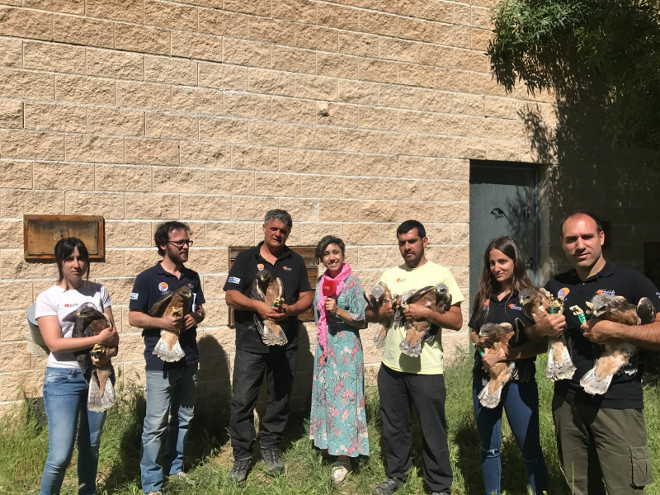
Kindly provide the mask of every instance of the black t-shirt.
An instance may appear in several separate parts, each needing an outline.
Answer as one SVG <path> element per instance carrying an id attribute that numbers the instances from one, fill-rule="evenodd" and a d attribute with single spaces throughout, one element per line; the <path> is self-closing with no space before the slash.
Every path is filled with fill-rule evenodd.
<path id="1" fill-rule="evenodd" d="M 167 292 L 173 292 L 183 286 L 188 286 L 193 294 L 192 311 L 205 302 L 201 287 L 199 275 L 194 271 L 184 267 L 179 278 L 163 269 L 160 262 L 154 266 L 140 273 L 136 278 L 130 298 L 129 309 L 149 314 L 149 311 L 162 295 Z M 145 350 L 146 370 L 163 370 L 198 364 L 199 358 L 196 337 L 196 325 L 180 334 L 179 342 L 186 356 L 177 362 L 165 362 L 152 352 L 160 337 L 160 329 L 154 328 L 145 328 L 142 332 L 145 344 Z"/>
<path id="2" fill-rule="evenodd" d="M 510 341 L 510 346 L 518 346 L 530 341 L 523 329 L 528 320 L 523 311 L 519 298 L 518 292 L 514 291 L 510 297 L 505 297 L 500 302 L 494 292 L 485 302 L 480 313 L 478 308 L 474 308 L 468 326 L 478 332 L 485 323 L 510 323 L 516 331 L 515 341 Z M 510 380 L 526 382 L 534 378 L 535 372 L 535 356 L 514 361 L 515 369 Z M 488 375 L 483 369 L 483 364 L 480 352 L 476 349 L 473 373 L 483 379 L 487 379 Z"/>
<path id="3" fill-rule="evenodd" d="M 556 381 L 555 386 L 555 393 L 565 397 L 570 402 L 574 401 L 611 409 L 643 409 L 643 396 L 641 382 L 643 371 L 640 358 L 640 369 L 633 375 L 619 373 L 615 375 L 607 392 L 603 395 L 592 396 L 584 391 L 579 383 L 583 375 L 594 366 L 596 360 L 602 353 L 605 347 L 590 341 L 583 336 L 578 317 L 573 314 L 569 307 L 576 305 L 587 311 L 586 301 L 590 301 L 595 294 L 604 293 L 625 297 L 628 302 L 636 305 L 641 297 L 648 297 L 660 312 L 660 295 L 654 284 L 639 272 L 607 262 L 601 271 L 588 279 L 581 280 L 574 269 L 556 276 L 545 284 L 546 289 L 556 297 L 561 296 L 565 301 L 563 314 L 566 318 L 567 326 L 565 333 L 573 361 L 577 369 L 572 379 Z"/>
<path id="4" fill-rule="evenodd" d="M 239 253 L 230 269 L 224 291 L 237 290 L 246 296 L 251 297 L 252 284 L 256 277 L 257 272 L 262 269 L 270 271 L 273 278 L 279 277 L 283 284 L 285 303 L 291 305 L 298 301 L 300 292 L 312 291 L 303 257 L 286 247 L 273 266 L 260 255 L 261 242 L 257 246 L 245 250 Z M 256 353 L 269 353 L 271 347 L 264 344 L 256 328 L 253 317 L 254 312 L 236 310 L 235 314 L 236 336 L 236 347 Z M 288 341 L 286 348 L 295 348 L 298 344 L 298 319 L 295 315 L 280 322 Z"/>

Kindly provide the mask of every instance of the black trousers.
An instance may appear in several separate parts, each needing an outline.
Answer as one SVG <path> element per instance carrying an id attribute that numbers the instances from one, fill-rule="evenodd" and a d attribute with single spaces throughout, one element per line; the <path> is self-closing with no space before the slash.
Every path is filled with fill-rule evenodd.
<path id="1" fill-rule="evenodd" d="M 263 379 L 266 373 L 268 398 L 266 411 L 260 422 L 260 444 L 262 448 L 277 448 L 283 436 L 289 414 L 289 401 L 296 367 L 297 349 L 271 348 L 269 354 L 254 353 L 240 349 L 236 349 L 233 374 L 233 392 L 230 407 L 231 416 L 230 423 L 231 442 L 235 460 L 250 458 L 256 434 L 254 424 L 254 411 Z"/>
<path id="2" fill-rule="evenodd" d="M 405 480 L 407 472 L 412 466 L 411 450 L 412 446 L 411 411 L 414 405 L 422 431 L 423 443 L 423 476 L 427 488 L 432 491 L 450 491 L 453 478 L 447 441 L 445 410 L 446 391 L 443 375 L 422 375 L 395 371 L 382 364 L 377 377 L 380 399 L 380 411 L 383 424 L 383 437 L 385 449 L 386 468 L 388 477 Z"/>

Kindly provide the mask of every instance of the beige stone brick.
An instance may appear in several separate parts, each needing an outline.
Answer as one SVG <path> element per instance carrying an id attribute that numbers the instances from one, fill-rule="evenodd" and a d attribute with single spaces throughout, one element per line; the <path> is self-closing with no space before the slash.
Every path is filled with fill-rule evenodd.
<path id="1" fill-rule="evenodd" d="M 249 30 L 248 23 L 253 17 L 217 9 L 218 8 L 208 9 L 199 8 L 198 12 L 199 32 L 231 37 L 236 38 L 249 38 Z"/>
<path id="2" fill-rule="evenodd" d="M 354 201 L 336 199 L 331 200 L 324 200 L 318 201 L 319 206 L 318 209 L 319 210 L 318 215 L 321 221 L 326 222 L 347 222 L 357 220 L 357 209 L 358 203 Z M 341 234 L 341 229 L 338 227 L 337 235 Z"/>
<path id="3" fill-rule="evenodd" d="M 278 95 L 293 96 L 295 92 L 296 80 L 295 75 L 278 71 L 255 69 L 250 69 L 249 74 L 249 89 L 251 92 L 272 94 Z"/>
<path id="4" fill-rule="evenodd" d="M 245 65 L 253 67 L 269 67 L 271 60 L 271 48 L 268 44 L 246 41 L 231 39 L 226 39 L 223 48 L 223 55 L 222 59 L 225 63 L 241 65 Z"/>
<path id="5" fill-rule="evenodd" d="M 97 104 L 104 105 L 114 105 L 115 101 L 115 82 L 93 78 L 62 75 L 55 78 L 55 99 L 62 101 L 73 103 Z"/>
<path id="6" fill-rule="evenodd" d="M 447 112 L 451 111 L 453 102 L 451 93 L 446 93 L 432 90 L 394 85 L 382 85 L 377 87 L 379 103 L 381 105 L 399 108 L 407 108 L 428 111 Z"/>
<path id="7" fill-rule="evenodd" d="M 301 178 L 301 186 L 303 193 L 306 197 L 317 198 L 341 198 L 343 195 L 343 181 L 332 176 L 322 175 L 303 175 Z M 322 215 L 324 211 L 324 204 L 321 202 L 321 219 L 325 220 Z"/>
<path id="8" fill-rule="evenodd" d="M 22 130 L 0 130 L 0 155 L 4 158 L 35 158 L 55 160 L 62 160 L 64 157 L 64 137 L 60 135 L 26 131 Z"/>
<path id="9" fill-rule="evenodd" d="M 125 251 L 121 250 L 111 249 L 106 248 L 104 261 L 95 263 L 90 268 L 90 272 L 96 277 L 115 277 L 124 275 L 124 259 Z M 115 323 L 118 328 L 120 328 L 119 322 L 117 322 L 115 316 Z"/>
<path id="10" fill-rule="evenodd" d="M 292 146 L 295 139 L 295 126 L 286 124 L 278 124 L 267 122 L 250 121 L 248 125 L 249 143 L 270 146 Z"/>
<path id="11" fill-rule="evenodd" d="M 45 12 L 4 6 L 0 8 L 0 35 L 12 36 L 44 40 L 53 40 L 53 14 Z"/>
<path id="12" fill-rule="evenodd" d="M 279 167 L 279 151 L 275 148 L 269 148 L 245 146 L 232 146 L 231 151 L 231 162 L 232 168 L 247 170 L 247 169 L 258 170 L 277 170 Z"/>
<path id="13" fill-rule="evenodd" d="M 322 25 L 338 29 L 350 31 L 358 31 L 358 17 L 359 11 L 354 8 L 341 6 L 333 4 L 327 4 L 321 3 L 317 5 L 317 22 Z"/>
<path id="14" fill-rule="evenodd" d="M 76 46 L 65 45 L 32 41 L 25 41 L 23 49 L 24 51 L 24 68 L 58 72 L 74 73 L 85 74 L 85 48 Z"/>
<path id="15" fill-rule="evenodd" d="M 88 131 L 94 134 L 105 134 L 123 136 L 144 136 L 144 113 L 116 108 L 98 107 L 92 107 L 87 109 L 87 125 Z"/>
<path id="16" fill-rule="evenodd" d="M 85 4 L 84 0 L 22 0 L 23 7 L 56 12 L 60 12 L 83 15 L 84 13 Z M 14 4 L 19 5 L 22 1 L 16 0 Z"/>
<path id="17" fill-rule="evenodd" d="M 395 110 L 378 107 L 360 107 L 359 112 L 359 128 L 375 129 L 394 130 L 399 127 L 399 112 Z"/>
<path id="18" fill-rule="evenodd" d="M 90 192 L 84 192 L 70 191 L 65 194 L 65 211 L 67 215 L 100 215 L 107 218 L 120 219 L 125 217 L 124 196 L 122 193 Z"/>
<path id="19" fill-rule="evenodd" d="M 493 13 L 492 9 L 488 8 L 483 8 L 475 6 L 471 6 L 471 26 L 488 30 L 492 30 L 494 26 L 492 21 Z"/>
<path id="20" fill-rule="evenodd" d="M 126 210 L 131 218 L 164 220 L 174 218 L 181 218 L 180 197 L 178 194 L 161 194 L 155 193 L 151 194 L 137 193 L 125 193 Z"/>
<path id="21" fill-rule="evenodd" d="M 145 139 L 125 139 L 125 162 L 130 163 L 160 165 L 179 165 L 179 146 L 178 142 L 161 140 Z"/>
<path id="22" fill-rule="evenodd" d="M 155 138 L 184 139 L 196 140 L 199 136 L 198 120 L 197 117 L 190 117 L 170 114 L 146 112 L 145 119 L 146 137 Z"/>
<path id="23" fill-rule="evenodd" d="M 339 147 L 340 150 L 362 152 L 375 152 L 378 150 L 380 134 L 374 131 L 354 130 L 345 130 L 341 129 L 338 131 Z"/>
<path id="24" fill-rule="evenodd" d="M 452 232 L 451 241 L 454 244 L 469 245 L 469 223 L 456 223 L 456 224 L 452 224 L 451 228 Z"/>
<path id="25" fill-rule="evenodd" d="M 469 250 L 462 246 L 440 245 L 428 246 L 428 257 L 434 259 L 440 264 L 448 267 L 461 266 L 467 266 L 469 263 Z"/>
<path id="26" fill-rule="evenodd" d="M 207 193 L 216 194 L 241 195 L 255 195 L 255 174 L 252 172 L 228 171 L 224 170 L 211 170 L 206 173 L 205 181 Z M 272 186 L 268 182 L 268 189 L 271 190 Z"/>
<path id="27" fill-rule="evenodd" d="M 153 188 L 155 192 L 204 193 L 207 188 L 205 171 L 187 167 L 154 167 L 153 172 Z"/>
<path id="28" fill-rule="evenodd" d="M 144 0 L 144 6 L 145 24 L 166 28 L 175 29 L 180 29 L 192 31 L 196 31 L 198 27 L 198 9 L 192 6 L 186 6 L 158 0 Z"/>
<path id="29" fill-rule="evenodd" d="M 114 48 L 113 22 L 86 17 L 82 17 L 66 15 L 55 15 L 53 18 L 53 38 L 56 42 L 98 47 L 107 48 Z"/>
<path id="30" fill-rule="evenodd" d="M 418 19 L 406 18 L 399 18 L 396 27 L 395 35 L 406 38 L 424 42 L 432 43 L 435 41 L 436 33 L 435 27 L 436 23 Z"/>
<path id="31" fill-rule="evenodd" d="M 152 266 L 159 261 L 161 257 L 158 254 L 156 248 L 151 246 L 147 249 L 132 249 L 125 251 L 125 274 L 128 276 L 134 276 L 146 269 Z M 151 240 L 153 244 L 153 238 Z"/>
<path id="32" fill-rule="evenodd" d="M 368 59 L 364 59 L 360 61 L 359 70 L 359 75 L 360 79 L 368 81 L 375 81 L 396 83 L 398 80 L 398 73 L 399 67 L 397 63 Z"/>
<path id="33" fill-rule="evenodd" d="M 142 370 L 138 370 L 144 374 L 144 342 L 142 336 L 137 333 L 133 334 L 123 334 L 120 338 L 120 352 L 115 359 L 113 357 L 113 362 L 116 368 L 118 362 L 141 362 Z M 134 379 L 128 379 L 129 383 L 133 384 L 135 383 Z M 124 374 L 128 372 L 128 370 L 124 370 Z"/>
<path id="34" fill-rule="evenodd" d="M 34 174 L 34 183 L 35 189 L 56 190 L 94 190 L 94 166 L 90 164 L 55 163 L 45 162 L 37 162 L 33 164 Z"/>
<path id="35" fill-rule="evenodd" d="M 23 279 L 47 277 L 51 277 L 55 278 L 57 275 L 57 270 L 54 264 L 49 265 L 45 267 L 37 263 L 30 263 L 24 260 L 23 249 L 19 250 L 3 250 L 0 254 L 0 267 L 5 278 L 10 279 Z"/>
<path id="36" fill-rule="evenodd" d="M 117 83 L 117 105 L 121 107 L 129 107 L 142 108 L 156 110 L 163 110 L 171 108 L 172 95 L 170 86 L 156 84 L 119 81 Z"/>
<path id="37" fill-rule="evenodd" d="M 445 157 L 456 156 L 454 150 L 456 146 L 457 142 L 456 138 L 429 136 L 418 136 L 417 140 L 416 153 L 424 156 Z"/>
<path id="38" fill-rule="evenodd" d="M 332 125 L 344 127 L 358 127 L 358 106 L 354 105 L 338 103 L 317 102 L 317 121 L 319 124 Z"/>
<path id="39" fill-rule="evenodd" d="M 9 69 L 0 69 L 0 96 L 21 98 L 44 99 L 53 99 L 55 91 L 54 75 Z"/>
<path id="40" fill-rule="evenodd" d="M 507 96 L 505 88 L 497 82 L 493 74 L 487 73 L 480 74 L 480 73 L 471 72 L 469 75 L 469 84 L 472 88 L 471 91 L 474 92 L 488 95 Z"/>
<path id="41" fill-rule="evenodd" d="M 95 189 L 103 191 L 152 191 L 152 167 L 132 166 L 123 166 L 97 165 L 95 168 Z"/>
<path id="42" fill-rule="evenodd" d="M 87 74 L 95 76 L 106 77 L 116 79 L 126 79 L 141 80 L 144 76 L 144 56 L 140 54 L 103 50 L 87 49 Z"/>
<path id="43" fill-rule="evenodd" d="M 512 140 L 489 140 L 486 146 L 486 157 L 490 160 L 513 161 L 520 161 L 520 141 Z"/>
<path id="44" fill-rule="evenodd" d="M 434 67 L 410 64 L 399 64 L 398 68 L 399 72 L 398 79 L 398 83 L 423 87 L 438 87 L 438 82 L 447 73 L 441 69 Z"/>
<path id="45" fill-rule="evenodd" d="M 173 84 L 192 85 L 197 85 L 197 63 L 193 61 L 162 57 L 146 56 L 144 61 L 145 63 L 145 81 Z"/>
<path id="46" fill-rule="evenodd" d="M 134 277 L 120 278 L 100 278 L 94 280 L 104 285 L 110 294 L 114 304 L 112 308 L 124 305 L 128 305 L 131 291 L 134 281 Z M 129 347 L 122 344 L 120 351 L 119 357 L 121 357 L 123 352 L 122 348 Z M 144 362 L 142 364 L 144 367 Z"/>
<path id="47" fill-rule="evenodd" d="M 379 47 L 379 55 L 381 58 L 406 62 L 415 63 L 419 62 L 420 56 L 420 51 L 423 45 L 419 43 L 401 39 L 383 37 L 378 39 Z"/>
<path id="48" fill-rule="evenodd" d="M 438 178 L 456 180 L 469 181 L 469 160 L 449 159 L 438 160 Z"/>
<path id="49" fill-rule="evenodd" d="M 241 91 L 247 90 L 248 85 L 248 68 L 244 67 L 213 63 L 199 62 L 199 77 L 199 85 L 222 89 Z"/>
<path id="50" fill-rule="evenodd" d="M 227 197 L 207 195 L 190 195 L 181 197 L 181 206 L 182 216 L 186 218 L 194 216 L 194 218 L 202 220 L 228 220 L 231 216 L 231 198 Z"/>
<path id="51" fill-rule="evenodd" d="M 390 169 L 397 175 L 403 175 L 407 177 L 432 178 L 450 178 L 448 177 L 440 176 L 437 171 L 436 160 L 431 158 L 421 157 L 399 156 L 398 162 L 398 166 Z"/>
<path id="52" fill-rule="evenodd" d="M 316 54 L 312 51 L 285 47 L 273 46 L 271 53 L 271 65 L 274 69 L 314 74 L 316 71 Z"/>
<path id="53" fill-rule="evenodd" d="M 222 114 L 223 100 L 222 92 L 214 89 L 174 86 L 172 89 L 172 110 L 198 114 Z"/>
<path id="54" fill-rule="evenodd" d="M 248 142 L 248 121 L 224 118 L 214 118 L 200 117 L 199 122 L 200 129 L 199 130 L 200 140 L 214 141 L 221 143 L 244 143 Z"/>
<path id="55" fill-rule="evenodd" d="M 342 102 L 369 105 L 377 105 L 379 97 L 379 87 L 369 82 L 356 81 L 338 80 L 338 100 Z"/>
<path id="56" fill-rule="evenodd" d="M 169 55 L 171 52 L 171 30 L 128 24 L 115 23 L 115 48 L 121 50 L 149 53 L 160 55 Z"/>
<path id="57" fill-rule="evenodd" d="M 356 268 L 380 268 L 393 266 L 400 261 L 398 250 L 393 246 L 376 247 L 366 246 L 358 246 L 358 259 L 356 264 Z"/>
<path id="58" fill-rule="evenodd" d="M 18 129 L 23 127 L 23 105 L 20 101 L 0 99 L 0 128 L 11 129 Z"/>
<path id="59" fill-rule="evenodd" d="M 0 301 L 0 310 L 26 310 L 29 305 L 34 301 L 32 284 L 27 281 L 21 281 L 17 282 L 0 282 L 0 289 L 3 295 L 2 301 Z M 2 195 L 2 199 L 4 200 L 5 195 L 3 190 Z M 5 362 L 4 359 L 0 359 L 0 363 Z"/>
<path id="60" fill-rule="evenodd" d="M 456 60 L 462 52 L 458 52 L 456 48 L 451 48 L 430 44 L 419 44 L 419 57 L 417 61 L 422 64 L 432 65 L 442 67 L 454 67 L 456 64 Z"/>
<path id="61" fill-rule="evenodd" d="M 309 0 L 283 0 L 271 5 L 271 15 L 276 18 L 288 19 L 291 20 L 304 23 L 314 23 L 316 20 L 316 2 Z"/>
<path id="62" fill-rule="evenodd" d="M 25 128 L 29 129 L 84 133 L 86 130 L 86 109 L 82 107 L 66 105 L 57 105 L 33 103 L 25 103 Z"/>
<path id="63" fill-rule="evenodd" d="M 231 196 L 231 220 L 247 220 L 259 222 L 263 222 L 263 217 L 265 212 L 279 207 L 279 200 L 274 197 L 261 197 L 239 196 Z"/>
<path id="64" fill-rule="evenodd" d="M 314 149 L 336 150 L 338 147 L 338 132 L 337 128 L 300 126 L 296 128 L 295 142 L 294 143 L 296 147 Z"/>
<path id="65" fill-rule="evenodd" d="M 488 146 L 488 140 L 480 140 L 469 138 L 458 138 L 456 141 L 455 152 L 456 156 L 472 159 L 486 159 L 487 155 L 486 150 Z"/>
<path id="66" fill-rule="evenodd" d="M 26 397 L 40 397 L 43 383 L 44 372 L 43 368 L 38 370 L 28 370 L 20 371 L 10 368 L 5 372 L 0 374 L 0 401 L 6 402 L 11 401 L 17 401 L 16 406 L 20 405 Z M 14 357 L 18 359 L 22 357 L 27 359 L 25 366 L 30 364 L 29 354 L 25 349 L 27 344 L 15 344 L 20 354 Z M 6 411 L 7 415 L 11 414 L 11 411 Z M 3 416 L 6 412 L 0 412 Z"/>
<path id="67" fill-rule="evenodd" d="M 448 23 L 452 21 L 453 10 L 452 7 L 453 4 L 449 2 L 439 1 L 431 1 L 431 2 L 412 0 L 403 0 L 401 8 L 403 12 L 408 12 L 413 17 L 417 17 L 434 21 Z"/>
<path id="68" fill-rule="evenodd" d="M 181 166 L 194 166 L 214 168 L 229 168 L 231 164 L 231 149 L 229 145 L 204 142 L 181 142 Z"/>
<path id="69" fill-rule="evenodd" d="M 470 43 L 471 31 L 467 26 L 457 25 L 436 24 L 437 29 L 435 42 L 441 45 L 445 45 L 463 48 L 470 48 Z"/>
<path id="70" fill-rule="evenodd" d="M 18 68 L 22 67 L 23 54 L 22 53 L 22 42 L 20 39 L 4 38 L 0 38 L 0 66 Z"/>
<path id="71" fill-rule="evenodd" d="M 294 76 L 295 86 L 295 91 L 293 95 L 300 98 L 306 98 L 320 100 L 332 101 L 337 99 L 337 78 L 301 74 Z"/>
<path id="72" fill-rule="evenodd" d="M 153 238 L 151 230 L 151 223 L 137 222 L 132 221 L 111 221 L 105 222 L 106 241 L 108 246 L 115 248 L 126 247 L 150 247 L 153 243 Z"/>
<path id="73" fill-rule="evenodd" d="M 265 196 L 276 191 L 282 196 L 293 197 L 300 196 L 303 194 L 301 190 L 301 178 L 298 174 L 267 173 L 257 172 L 255 175 L 255 194 L 258 196 Z"/>
<path id="74" fill-rule="evenodd" d="M 337 30 L 306 24 L 295 25 L 295 35 L 294 42 L 296 46 L 326 52 L 338 52 L 338 32 Z M 290 40 L 286 43 L 291 44 Z"/>
<path id="75" fill-rule="evenodd" d="M 464 94 L 458 93 L 454 95 L 454 110 L 456 113 L 480 116 L 488 115 L 485 112 L 485 104 L 486 98 L 481 95 Z"/>
<path id="76" fill-rule="evenodd" d="M 482 51 L 468 50 L 460 50 L 457 51 L 455 64 L 456 68 L 463 70 L 467 70 L 486 73 L 490 73 L 490 59 L 486 53 Z"/>
<path id="77" fill-rule="evenodd" d="M 118 137 L 103 137 L 99 136 L 67 135 L 65 143 L 66 160 L 93 162 L 114 162 L 118 163 L 124 161 L 124 151 L 123 140 Z"/>
<path id="78" fill-rule="evenodd" d="M 434 126 L 429 129 L 429 131 L 435 134 L 446 135 L 463 136 L 470 135 L 470 131 L 474 127 L 474 123 L 481 120 L 457 114 L 443 114 L 435 117 L 432 123 Z"/>
<path id="79" fill-rule="evenodd" d="M 253 222 L 222 222 L 205 224 L 205 240 L 207 244 L 218 246 L 240 246 L 242 245 L 251 246 L 255 244 L 255 227 Z M 209 277 L 205 277 L 206 282 L 204 288 L 205 292 L 216 295 L 219 294 L 226 278 L 222 277 Z M 210 291 L 209 282 L 210 279 L 215 281 L 213 285 L 219 285 L 214 290 Z"/>
<path id="80" fill-rule="evenodd" d="M 172 55 L 183 57 L 221 62 L 223 59 L 223 39 L 218 36 L 201 34 L 182 31 L 172 31 Z"/>
<path id="81" fill-rule="evenodd" d="M 322 160 L 322 165 L 318 171 L 328 174 L 345 175 L 363 175 L 368 168 L 363 162 L 366 158 L 366 155 L 362 154 L 348 153 L 336 152 L 338 153 L 324 153 L 321 158 Z"/>
<path id="82" fill-rule="evenodd" d="M 344 32 L 340 32 L 338 39 L 338 49 L 339 53 L 369 57 L 378 57 L 379 51 L 379 37 L 368 34 L 364 34 Z"/>
<path id="83" fill-rule="evenodd" d="M 379 152 L 383 153 L 398 154 L 421 154 L 417 147 L 417 139 L 414 134 L 406 133 L 398 133 L 390 132 L 392 133 L 382 134 L 379 145 Z"/>
<path id="84" fill-rule="evenodd" d="M 480 50 L 484 51 L 488 49 L 488 47 L 494 36 L 493 30 L 486 30 L 472 29 L 470 31 L 469 48 L 476 50 Z"/>
<path id="85" fill-rule="evenodd" d="M 238 93 L 232 92 L 224 92 L 223 98 L 224 108 L 223 115 L 254 118 L 269 120 L 271 116 L 271 98 L 265 95 L 260 95 L 242 92 Z"/>
<path id="86" fill-rule="evenodd" d="M 468 197 L 466 196 L 464 201 L 435 203 L 435 221 L 440 222 L 469 222 L 469 204 L 467 201 Z M 442 202 L 443 198 L 437 198 Z"/>
<path id="87" fill-rule="evenodd" d="M 356 57 L 331 53 L 317 53 L 317 74 L 322 76 L 339 77 L 350 79 L 358 79 L 358 62 L 361 60 Z"/>
<path id="88" fill-rule="evenodd" d="M 13 248 L 18 247 L 23 235 L 23 226 L 22 221 L 18 220 L 0 220 L 0 248 Z"/>
<path id="89" fill-rule="evenodd" d="M 143 2 L 139 0 L 86 0 L 86 15 L 92 17 L 97 17 L 140 24 L 144 23 L 144 15 Z"/>
<path id="90" fill-rule="evenodd" d="M 358 23 L 360 31 L 376 34 L 386 35 L 390 36 L 394 33 L 398 34 L 400 30 L 398 26 L 402 19 L 402 18 L 395 16 L 378 12 L 364 10 L 360 10 L 358 14 Z"/>
<path id="91" fill-rule="evenodd" d="M 29 335 L 29 329 L 28 331 L 25 311 L 19 310 L 0 313 L 0 341 L 4 342 L 19 341 L 26 340 Z"/>
<path id="92" fill-rule="evenodd" d="M 355 223 L 347 223 L 343 224 L 342 239 L 345 243 L 358 245 L 363 244 L 379 244 L 379 228 L 377 224 Z"/>
<path id="93" fill-rule="evenodd" d="M 247 20 L 248 28 L 246 36 L 241 36 L 250 40 L 280 45 L 293 44 L 295 37 L 296 29 L 296 25 L 290 22 L 272 18 L 252 17 L 251 15 Z"/>
<path id="94" fill-rule="evenodd" d="M 218 249 L 206 248 L 195 249 L 194 265 L 194 269 L 200 273 L 212 273 L 227 272 L 228 268 L 228 261 L 227 250 L 223 248 Z M 213 306 L 213 303 L 205 304 L 205 309 L 210 312 L 209 308 Z M 205 322 L 205 324 L 210 325 L 210 322 Z"/>
<path id="95" fill-rule="evenodd" d="M 247 3 L 241 0 L 225 0 L 223 6 L 225 10 L 250 14 L 254 14 L 262 16 L 271 16 L 271 2 L 266 0 L 257 0 Z"/>

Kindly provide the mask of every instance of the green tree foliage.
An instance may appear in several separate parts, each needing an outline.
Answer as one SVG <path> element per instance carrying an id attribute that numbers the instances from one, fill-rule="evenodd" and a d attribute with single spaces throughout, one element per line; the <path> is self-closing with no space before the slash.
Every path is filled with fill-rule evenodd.
<path id="1" fill-rule="evenodd" d="M 599 105 L 604 121 L 592 123 L 600 126 L 616 147 L 632 147 L 650 150 L 657 165 L 660 152 L 660 0 L 501 0 L 497 6 L 495 16 L 495 35 L 488 50 L 498 81 L 510 91 L 519 81 L 523 81 L 529 91 L 551 90 L 555 92 L 559 105 L 572 107 L 586 103 Z"/>

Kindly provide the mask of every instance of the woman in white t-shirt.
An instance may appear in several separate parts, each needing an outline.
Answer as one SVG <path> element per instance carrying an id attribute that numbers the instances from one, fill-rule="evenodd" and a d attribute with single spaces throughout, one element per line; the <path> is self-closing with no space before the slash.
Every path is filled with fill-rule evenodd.
<path id="1" fill-rule="evenodd" d="M 87 406 L 88 389 L 75 356 L 76 351 L 90 350 L 96 344 L 106 346 L 108 350 L 106 357 L 92 358 L 95 364 L 101 364 L 117 353 L 118 340 L 111 309 L 112 302 L 104 286 L 89 281 L 89 255 L 84 243 L 77 237 L 62 238 L 55 246 L 55 256 L 59 272 L 59 281 L 36 298 L 35 315 L 43 338 L 50 351 L 43 387 L 43 396 L 49 427 L 49 450 L 41 481 L 41 495 L 58 494 L 71 458 L 76 435 L 78 439 L 78 476 L 79 494 L 95 494 L 100 437 L 106 413 L 90 411 Z M 113 326 L 103 329 L 97 336 L 72 338 L 75 318 L 70 317 L 83 304 L 91 304 L 109 318 Z"/>

